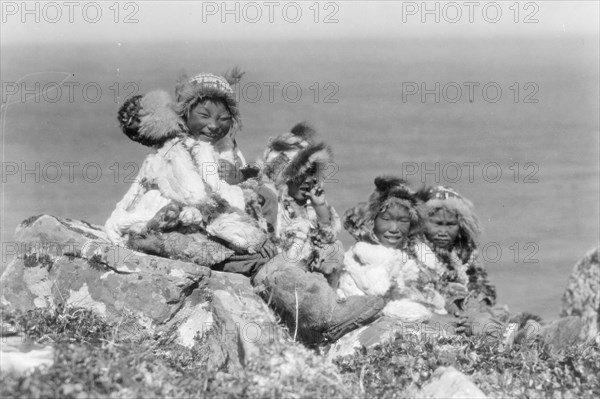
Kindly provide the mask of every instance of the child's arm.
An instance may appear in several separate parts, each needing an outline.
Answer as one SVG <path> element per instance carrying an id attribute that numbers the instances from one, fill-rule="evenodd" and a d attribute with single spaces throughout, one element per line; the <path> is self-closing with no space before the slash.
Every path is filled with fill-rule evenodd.
<path id="1" fill-rule="evenodd" d="M 241 188 L 237 186 L 229 184 L 221 180 L 218 172 L 219 164 L 219 160 L 216 152 L 210 143 L 202 142 L 194 142 L 191 146 L 191 155 L 196 168 L 200 175 L 203 182 L 213 191 L 221 195 L 230 205 L 242 210 L 245 210 L 245 205 L 243 192 Z M 194 140 L 190 138 L 186 140 Z"/>
<path id="2" fill-rule="evenodd" d="M 308 193 L 308 197 L 310 198 L 312 206 L 314 208 L 318 218 L 318 222 L 322 224 L 331 224 L 331 220 L 332 216 L 330 209 L 325 198 L 325 194 L 323 189 L 318 185 L 312 188 Z"/>
<path id="3" fill-rule="evenodd" d="M 170 201 L 162 196 L 158 190 L 147 190 L 143 183 L 144 179 L 148 174 L 148 170 L 152 168 L 152 164 L 157 161 L 156 156 L 153 154 L 146 158 L 136 179 L 123 198 L 117 205 L 105 225 L 105 230 L 111 242 L 123 245 L 125 244 L 125 237 L 130 231 L 139 232 L 145 225 L 148 221 L 152 219 L 156 212 Z"/>
<path id="4" fill-rule="evenodd" d="M 203 203 L 208 198 L 207 187 L 200 174 L 196 169 L 194 164 L 187 150 L 180 141 L 172 141 L 166 143 L 159 151 L 158 156 L 162 162 L 156 163 L 149 174 L 153 178 L 152 183 L 156 184 L 161 192 L 165 197 L 183 204 L 193 206 Z"/>
<path id="5" fill-rule="evenodd" d="M 324 223 L 317 220 L 317 226 L 315 230 L 316 234 L 314 236 L 323 244 L 331 244 L 335 242 L 341 230 L 341 221 L 337 213 L 333 207 L 329 205 L 326 205 L 328 209 L 329 219 L 329 223 Z"/>
<path id="6" fill-rule="evenodd" d="M 494 285 L 490 283 L 487 273 L 476 253 L 474 253 L 469 261 L 466 273 L 469 278 L 468 286 L 468 291 L 476 297 L 483 301 L 485 301 L 492 307 L 496 301 L 496 290 Z"/>

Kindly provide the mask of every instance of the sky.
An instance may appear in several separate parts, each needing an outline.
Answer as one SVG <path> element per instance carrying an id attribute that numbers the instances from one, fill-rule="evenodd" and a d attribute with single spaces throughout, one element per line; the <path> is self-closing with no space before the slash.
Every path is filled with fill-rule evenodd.
<path id="1" fill-rule="evenodd" d="M 235 1 L 75 1 L 37 2 L 3 1 L 2 6 L 1 45 L 32 43 L 81 42 L 153 42 L 189 40 L 193 41 L 205 38 L 227 40 L 279 40 L 321 38 L 349 38 L 400 37 L 454 35 L 562 35 L 598 35 L 599 1 L 427 1 L 251 1 L 247 2 Z"/>

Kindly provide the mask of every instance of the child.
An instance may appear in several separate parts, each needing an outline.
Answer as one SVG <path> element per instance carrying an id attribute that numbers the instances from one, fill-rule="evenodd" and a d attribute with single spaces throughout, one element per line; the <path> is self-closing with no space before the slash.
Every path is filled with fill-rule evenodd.
<path id="1" fill-rule="evenodd" d="M 240 117 L 233 91 L 229 84 L 238 82 L 242 74 L 235 70 L 226 78 L 210 74 L 201 74 L 180 84 L 177 89 L 178 104 L 173 104 L 166 93 L 159 91 L 135 97 L 121 107 L 119 118 L 125 133 L 133 140 L 152 147 L 155 151 L 146 158 L 134 183 L 107 222 L 105 228 L 110 239 L 115 243 L 158 255 L 193 261 L 208 266 L 222 261 L 235 253 L 259 253 L 267 237 L 255 191 L 228 184 L 219 174 L 224 161 L 240 168 L 245 164 L 233 138 L 240 125 Z M 247 215 L 246 209 L 254 218 Z"/>
<path id="2" fill-rule="evenodd" d="M 337 286 L 338 271 L 341 267 L 342 244 L 337 239 L 341 226 L 340 218 L 334 208 L 327 203 L 323 187 L 325 170 L 333 163 L 331 148 L 323 143 L 314 142 L 315 130 L 305 122 L 297 124 L 289 133 L 283 134 L 271 140 L 264 153 L 264 175 L 275 185 L 278 195 L 278 211 L 277 222 L 273 230 L 273 241 L 278 244 L 287 260 L 301 262 L 311 271 L 318 271 L 325 275 L 332 286 Z"/>
<path id="3" fill-rule="evenodd" d="M 377 296 L 351 296 L 341 299 L 330 285 L 336 286 L 342 247 L 336 239 L 341 226 L 339 218 L 333 207 L 327 204 L 322 186 L 326 167 L 332 160 L 331 150 L 327 145 L 314 143 L 314 132 L 305 122 L 295 126 L 290 133 L 286 133 L 271 141 L 264 155 L 264 174 L 277 188 L 279 199 L 279 210 L 276 224 L 272 232 L 273 238 L 282 252 L 260 269 L 253 279 L 254 284 L 265 299 L 277 312 L 293 333 L 304 343 L 313 344 L 326 340 L 333 341 L 376 318 L 383 307 L 383 299 Z"/>
<path id="4" fill-rule="evenodd" d="M 383 314 L 405 322 L 417 322 L 431 319 L 433 314 L 445 315 L 445 301 L 438 289 L 438 285 L 442 270 L 436 262 L 431 249 L 420 241 L 420 232 L 423 219 L 422 206 L 423 193 L 417 193 L 410 189 L 402 179 L 391 177 L 377 177 L 375 181 L 375 190 L 366 203 L 361 203 L 347 212 L 344 218 L 344 226 L 358 242 L 348 250 L 344 258 L 344 268 L 340 280 L 339 295 L 384 295 L 387 301 Z"/>
<path id="5" fill-rule="evenodd" d="M 478 258 L 477 245 L 480 234 L 480 225 L 471 202 L 453 190 L 442 186 L 429 189 L 429 199 L 425 204 L 426 220 L 424 226 L 424 234 L 427 245 L 432 248 L 438 262 L 443 263 L 444 273 L 442 279 L 450 285 L 457 283 L 466 285 L 468 290 L 462 297 L 448 298 L 449 310 L 456 312 L 463 310 L 468 296 L 475 299 L 476 303 L 482 302 L 488 306 L 494 306 L 496 298 L 495 287 L 489 283 L 486 272 Z"/>

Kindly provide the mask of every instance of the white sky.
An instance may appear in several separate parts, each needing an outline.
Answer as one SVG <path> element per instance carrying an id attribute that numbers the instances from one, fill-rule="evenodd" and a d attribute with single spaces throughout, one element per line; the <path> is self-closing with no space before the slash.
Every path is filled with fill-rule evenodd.
<path id="1" fill-rule="evenodd" d="M 208 1 L 72 1 L 40 2 L 2 1 L 1 41 L 3 45 L 68 41 L 79 42 L 161 41 L 184 40 L 237 40 L 241 39 L 256 40 L 335 38 L 403 37 L 453 35 L 548 35 L 598 35 L 599 1 L 468 1 L 430 1 L 426 3 L 419 1 L 272 1 L 238 2 Z M 433 13 L 423 13 L 424 6 Z M 527 16 L 532 23 L 523 23 Z"/>

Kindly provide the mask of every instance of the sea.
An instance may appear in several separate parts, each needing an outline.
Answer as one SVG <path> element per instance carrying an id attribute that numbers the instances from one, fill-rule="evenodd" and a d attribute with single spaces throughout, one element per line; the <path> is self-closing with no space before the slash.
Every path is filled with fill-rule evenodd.
<path id="1" fill-rule="evenodd" d="M 415 188 L 424 184 L 451 186 L 474 203 L 484 230 L 480 245 L 491 282 L 497 286 L 498 302 L 517 312 L 531 312 L 549 321 L 559 316 L 561 297 L 575 262 L 599 243 L 599 119 L 598 36 L 545 36 L 536 37 L 415 37 L 379 39 L 317 40 L 220 41 L 140 42 L 129 41 L 76 44 L 63 43 L 2 46 L 2 268 L 14 257 L 13 243 L 15 227 L 28 216 L 46 213 L 102 225 L 129 187 L 149 149 L 129 140 L 120 130 L 116 117 L 119 106 L 126 97 L 161 88 L 173 95 L 176 80 L 182 73 L 223 72 L 237 65 L 246 72 L 236 91 L 244 124 L 237 141 L 248 162 L 258 160 L 270 138 L 290 130 L 299 121 L 310 121 L 321 139 L 332 146 L 336 160 L 327 171 L 326 196 L 340 214 L 369 196 L 375 176 L 394 175 L 406 178 Z M 345 231 L 340 237 L 347 248 L 354 242 Z"/>

